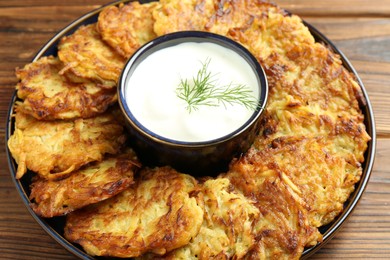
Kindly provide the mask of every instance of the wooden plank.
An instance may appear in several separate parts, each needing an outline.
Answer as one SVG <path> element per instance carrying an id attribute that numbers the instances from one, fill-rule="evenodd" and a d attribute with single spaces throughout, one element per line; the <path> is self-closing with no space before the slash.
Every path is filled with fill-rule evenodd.
<path id="1" fill-rule="evenodd" d="M 29 6 L 29 7 L 36 6 L 69 6 L 83 6 L 102 5 L 115 1 L 105 0 L 68 0 L 64 1 L 50 0 L 22 0 L 24 1 L 16 0 L 8 0 L 6 1 L 0 1 L 0 8 L 16 7 L 20 7 Z"/>
<path id="2" fill-rule="evenodd" d="M 374 17 L 338 17 L 336 18 L 331 16 L 329 17 L 323 17 L 311 16 L 303 15 L 303 19 L 314 26 L 330 39 L 333 41 L 338 40 L 343 40 L 371 38 L 375 37 L 388 36 L 390 35 L 390 18 Z"/>
<path id="3" fill-rule="evenodd" d="M 303 0 L 295 1 L 297 0 L 272 0 L 277 4 L 293 12 L 308 15 L 312 14 L 329 16 L 334 15 L 356 15 L 360 14 L 381 15 L 387 15 L 390 11 L 390 0 L 374 0 L 370 1 L 362 0 L 346 0 L 342 1 L 336 0 L 321 1 Z M 59 6 L 72 6 L 101 5 L 113 2 L 109 0 L 69 0 L 65 1 L 47 0 L 26 0 L 22 1 L 18 0 L 9 0 L 7 1 L 0 1 L 0 7 L 34 6 L 50 6 L 54 5 Z"/>
<path id="4" fill-rule="evenodd" d="M 342 1 L 336 0 L 319 1 L 305 0 L 274 0 L 273 2 L 290 11 L 297 14 L 302 15 L 331 16 L 335 17 L 336 16 L 340 17 L 351 16 L 370 16 L 374 17 L 381 16 L 386 17 L 390 12 L 390 0 L 377 0 L 373 1 L 359 0 L 346 0 Z"/>
<path id="5" fill-rule="evenodd" d="M 31 12 L 27 13 L 23 13 L 24 7 L 18 7 L 3 9 L 0 8 L 0 32 L 9 33 L 23 33 L 30 34 L 36 32 L 56 33 L 63 28 L 75 20 L 99 7 L 98 5 L 89 6 L 69 6 L 65 8 L 61 8 L 57 6 L 41 7 L 31 7 L 29 8 Z"/>

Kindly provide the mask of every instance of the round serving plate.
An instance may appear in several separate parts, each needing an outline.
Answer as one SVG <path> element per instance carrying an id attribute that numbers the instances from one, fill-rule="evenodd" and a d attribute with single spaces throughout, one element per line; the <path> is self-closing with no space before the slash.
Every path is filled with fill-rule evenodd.
<path id="1" fill-rule="evenodd" d="M 323 235 L 323 242 L 304 250 L 302 257 L 304 259 L 315 253 L 332 238 L 351 214 L 361 197 L 368 183 L 374 162 L 376 142 L 376 134 L 374 118 L 372 107 L 366 90 L 361 80 L 356 71 L 343 53 L 328 39 L 318 30 L 308 23 L 304 23 L 318 42 L 322 42 L 340 56 L 344 66 L 350 73 L 354 75 L 361 88 L 365 102 L 361 103 L 361 109 L 365 117 L 366 132 L 373 138 L 368 143 L 368 147 L 365 153 L 365 160 L 362 166 L 363 170 L 360 181 L 355 185 L 355 190 L 345 203 L 343 212 L 331 223 L 320 228 L 320 231 Z M 47 219 L 37 216 L 31 208 L 29 198 L 31 181 L 33 174 L 30 172 L 26 173 L 20 180 L 15 179 L 17 165 L 6 145 L 6 150 L 11 177 L 17 190 L 29 212 L 35 220 L 53 239 L 70 252 L 81 259 L 103 259 L 100 257 L 93 257 L 84 252 L 80 247 L 69 242 L 63 237 L 63 230 L 65 222 L 65 217 L 58 217 Z M 33 59 L 35 61 L 43 56 L 56 55 L 58 42 L 64 36 L 73 33 L 79 26 L 97 22 L 98 15 L 103 8 L 110 5 L 115 5 L 122 3 L 130 2 L 130 0 L 122 0 L 104 6 L 88 13 L 73 22 L 59 32 L 43 46 Z M 6 144 L 14 130 L 14 120 L 12 116 L 17 96 L 15 91 L 13 95 L 7 115 L 6 138 Z M 143 3 L 152 1 L 139 1 Z"/>

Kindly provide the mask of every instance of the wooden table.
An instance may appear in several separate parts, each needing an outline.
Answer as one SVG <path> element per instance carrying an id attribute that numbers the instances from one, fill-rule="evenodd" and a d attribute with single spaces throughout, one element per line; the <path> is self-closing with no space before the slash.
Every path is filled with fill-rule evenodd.
<path id="1" fill-rule="evenodd" d="M 390 104 L 390 0 L 343 0 L 314 1 L 310 0 L 278 0 L 278 4 L 303 18 L 322 32 L 342 50 L 353 64 L 364 83 L 372 103 L 376 119 L 376 127 L 378 137 L 376 159 L 371 179 L 365 192 L 356 209 L 341 230 L 328 244 L 311 258 L 316 259 L 325 259 L 354 258 L 358 259 L 379 258 L 390 258 L 390 112 L 388 108 Z M 16 82 L 14 68 L 28 63 L 34 55 L 54 34 L 79 16 L 107 2 L 107 0 L 68 0 L 64 1 L 46 0 L 0 0 L 0 160 L 0 259 L 75 259 L 72 255 L 60 246 L 35 223 L 23 204 L 12 182 L 7 164 L 5 152 L 5 127 L 7 110 Z"/>

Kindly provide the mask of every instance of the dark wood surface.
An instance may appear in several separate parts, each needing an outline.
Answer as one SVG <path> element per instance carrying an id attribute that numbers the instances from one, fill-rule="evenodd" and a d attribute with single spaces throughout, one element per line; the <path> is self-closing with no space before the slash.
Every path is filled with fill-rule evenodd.
<path id="1" fill-rule="evenodd" d="M 374 109 L 378 139 L 375 165 L 367 188 L 354 212 L 343 227 L 331 241 L 311 258 L 316 259 L 357 259 L 390 258 L 390 92 L 390 0 L 343 0 L 320 1 L 304 0 L 278 0 L 278 4 L 301 17 L 316 27 L 330 39 L 344 52 L 358 72 L 365 85 Z M 23 204 L 13 184 L 7 164 L 5 150 L 5 135 L 6 115 L 16 81 L 14 74 L 15 67 L 22 66 L 30 61 L 36 52 L 58 31 L 78 17 L 108 2 L 104 0 L 67 0 L 63 1 L 47 0 L 0 0 L 0 167 L 0 259 L 75 259 L 72 255 L 60 246 L 36 224 Z"/>

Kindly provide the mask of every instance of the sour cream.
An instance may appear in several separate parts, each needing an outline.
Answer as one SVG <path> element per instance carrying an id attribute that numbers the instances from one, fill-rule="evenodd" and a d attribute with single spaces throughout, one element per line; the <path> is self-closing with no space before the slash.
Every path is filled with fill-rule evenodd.
<path id="1" fill-rule="evenodd" d="M 220 138 L 234 132 L 246 123 L 254 113 L 254 109 L 249 109 L 241 104 L 210 106 L 199 106 L 194 110 L 189 111 L 186 102 L 178 97 L 177 89 L 182 79 L 192 81 L 205 62 L 209 60 L 208 70 L 218 86 L 229 86 L 229 84 L 238 84 L 245 85 L 252 93 L 256 101 L 259 96 L 258 80 L 254 71 L 245 59 L 235 52 L 218 44 L 206 42 L 202 43 L 186 42 L 177 45 L 157 50 L 141 61 L 126 81 L 125 90 L 125 97 L 127 105 L 133 115 L 140 124 L 154 134 L 168 139 L 185 142 L 202 142 Z"/>

